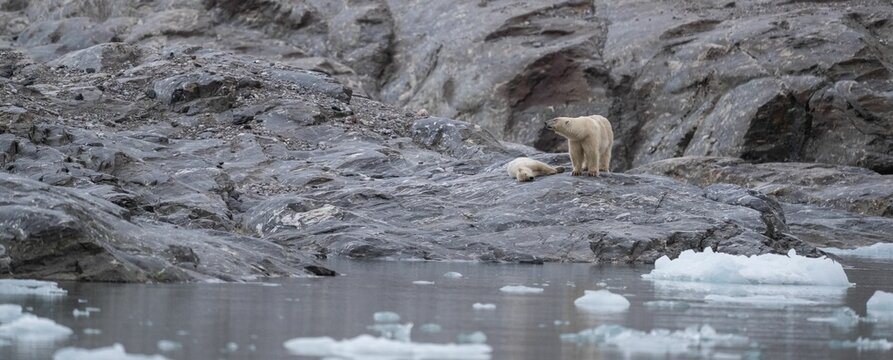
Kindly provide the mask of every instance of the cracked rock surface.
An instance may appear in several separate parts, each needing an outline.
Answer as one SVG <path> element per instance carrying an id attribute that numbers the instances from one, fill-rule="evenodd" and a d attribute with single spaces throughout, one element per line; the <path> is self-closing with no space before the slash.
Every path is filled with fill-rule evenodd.
<path id="1" fill-rule="evenodd" d="M 889 26 L 879 2 L 862 1 L 848 9 L 834 4 L 783 4 L 781 12 L 767 11 L 754 2 L 706 3 L 692 9 L 646 0 L 617 5 L 578 1 L 507 2 L 499 1 L 435 2 L 425 7 L 399 1 L 112 1 L 99 8 L 66 3 L 0 0 L 0 276 L 139 283 L 143 281 L 248 280 L 261 276 L 324 276 L 336 273 L 316 262 L 323 258 L 459 260 L 534 263 L 550 261 L 648 263 L 664 255 L 708 247 L 734 254 L 783 253 L 792 248 L 810 257 L 822 254 L 814 245 L 852 246 L 884 241 L 891 230 L 889 162 L 888 49 L 879 39 Z M 639 167 L 594 178 L 559 174 L 520 184 L 506 174 L 503 164 L 520 155 L 557 165 L 570 163 L 559 142 L 541 131 L 542 119 L 577 113 L 607 113 L 617 128 L 615 170 Z M 690 157 L 657 161 L 680 155 L 722 155 L 734 158 Z M 782 162 L 776 161 L 816 161 L 863 167 Z M 825 131 L 845 123 L 859 130 Z"/>

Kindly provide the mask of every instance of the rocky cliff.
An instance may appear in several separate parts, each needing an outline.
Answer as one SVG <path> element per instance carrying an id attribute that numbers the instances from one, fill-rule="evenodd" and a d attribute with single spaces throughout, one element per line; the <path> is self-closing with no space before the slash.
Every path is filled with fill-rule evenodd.
<path id="1" fill-rule="evenodd" d="M 889 3 L 789 3 L 772 8 L 741 1 L 687 8 L 656 1 L 626 2 L 621 5 L 574 1 L 520 4 L 496 1 L 414 3 L 406 1 L 28 1 L 6 0 L 0 3 L 0 269 L 5 276 L 106 281 L 177 281 L 333 274 L 317 262 L 324 258 L 460 260 L 536 263 L 547 261 L 652 262 L 661 255 L 708 247 L 742 255 L 793 249 L 818 256 L 815 245 L 858 245 L 887 240 L 893 228 L 893 181 L 889 176 L 891 136 L 889 58 Z M 617 129 L 615 170 L 637 168 L 593 178 L 561 174 L 518 184 L 502 169 L 506 161 L 523 154 L 557 165 L 570 162 L 554 137 L 542 131 L 541 122 L 555 114 L 570 115 L 593 112 L 607 114 Z M 839 165 L 781 163 L 777 161 L 821 161 Z"/>

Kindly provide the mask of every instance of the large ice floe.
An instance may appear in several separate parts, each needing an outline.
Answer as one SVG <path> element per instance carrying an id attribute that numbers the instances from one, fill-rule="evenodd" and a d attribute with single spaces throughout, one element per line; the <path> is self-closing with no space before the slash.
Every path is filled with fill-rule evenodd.
<path id="1" fill-rule="evenodd" d="M 69 347 L 58 350 L 53 354 L 53 360 L 169 360 L 165 357 L 160 355 L 152 355 L 130 354 L 126 353 L 124 346 L 117 343 L 112 346 L 94 349 L 88 349 Z"/>
<path id="2" fill-rule="evenodd" d="M 643 278 L 651 280 L 666 280 L 675 281 L 732 284 L 810 285 L 831 286 L 851 286 L 843 269 L 839 263 L 827 258 L 810 258 L 797 255 L 794 250 L 790 250 L 787 255 L 768 254 L 749 256 L 716 253 L 709 247 L 699 253 L 690 250 L 684 251 L 675 259 L 664 256 L 655 261 L 655 268 L 648 274 L 644 274 Z"/>
<path id="3" fill-rule="evenodd" d="M 297 338 L 286 341 L 283 345 L 291 354 L 300 356 L 331 357 L 343 359 L 490 359 L 492 350 L 490 346 L 483 344 L 443 344 L 404 342 L 366 335 L 361 335 L 354 338 L 341 340 L 336 340 L 330 337 L 313 337 Z"/>
<path id="4" fill-rule="evenodd" d="M 869 317 L 882 320 L 893 320 L 893 293 L 890 293 L 882 291 L 876 291 L 867 302 L 867 313 Z"/>
<path id="5" fill-rule="evenodd" d="M 822 251 L 840 256 L 850 256 L 873 259 L 880 259 L 893 260 L 893 243 L 877 243 L 869 246 L 852 249 L 828 248 L 821 248 Z"/>
<path id="6" fill-rule="evenodd" d="M 624 353 L 627 357 L 638 354 L 655 356 L 668 354 L 677 355 L 683 354 L 706 355 L 712 354 L 715 348 L 735 348 L 742 349 L 750 346 L 750 338 L 741 335 L 717 333 L 710 325 L 692 326 L 682 330 L 672 331 L 665 329 L 655 329 L 648 332 L 628 328 L 618 325 L 602 325 L 597 327 L 570 334 L 561 334 L 561 341 L 582 344 L 593 344 L 601 348 L 612 349 Z"/>
<path id="7" fill-rule="evenodd" d="M 26 295 L 49 296 L 62 296 L 67 294 L 66 290 L 59 288 L 57 283 L 48 281 L 12 279 L 0 279 L 0 295 Z"/>
<path id="8" fill-rule="evenodd" d="M 4 304 L 0 306 L 0 340 L 7 342 L 50 342 L 64 339 L 71 335 L 73 332 L 70 328 L 60 325 L 49 319 L 39 317 L 29 313 L 23 313 L 21 306 L 13 304 Z"/>
<path id="9" fill-rule="evenodd" d="M 630 307 L 630 303 L 626 298 L 621 295 L 613 293 L 607 290 L 598 290 L 596 291 L 586 290 L 584 295 L 574 301 L 574 305 L 578 308 L 589 312 L 610 313 L 621 312 L 625 311 Z"/>

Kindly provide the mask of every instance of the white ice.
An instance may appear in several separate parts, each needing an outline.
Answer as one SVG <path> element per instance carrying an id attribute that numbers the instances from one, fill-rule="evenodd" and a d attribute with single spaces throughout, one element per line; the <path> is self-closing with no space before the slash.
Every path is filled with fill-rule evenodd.
<path id="1" fill-rule="evenodd" d="M 53 360 L 168 360 L 165 356 L 157 355 L 127 354 L 123 345 L 117 343 L 108 347 L 92 349 L 86 349 L 70 347 L 64 348 L 56 351 L 53 356 Z"/>
<path id="2" fill-rule="evenodd" d="M 499 290 L 503 292 L 517 294 L 527 294 L 542 293 L 545 289 L 541 288 L 522 286 L 502 286 Z"/>
<path id="3" fill-rule="evenodd" d="M 487 340 L 487 336 L 483 332 L 479 331 L 477 331 L 470 333 L 460 333 L 457 337 L 457 341 L 461 344 L 485 344 Z"/>
<path id="4" fill-rule="evenodd" d="M 855 349 L 859 351 L 888 351 L 893 349 L 893 344 L 885 339 L 872 339 L 859 337 L 857 340 L 853 341 L 848 340 L 844 341 L 835 340 L 830 342 L 829 345 L 832 349 Z"/>
<path id="5" fill-rule="evenodd" d="M 643 304 L 646 308 L 652 309 L 669 310 L 683 311 L 687 310 L 690 306 L 687 302 L 683 301 L 659 300 L 654 301 L 648 301 Z"/>
<path id="6" fill-rule="evenodd" d="M 664 329 L 655 329 L 647 333 L 639 330 L 631 329 L 616 325 L 602 325 L 595 328 L 584 330 L 578 333 L 561 335 L 561 340 L 566 342 L 583 343 L 590 343 L 602 347 L 617 349 L 628 356 L 633 354 L 656 355 L 694 353 L 709 353 L 714 346 L 730 347 L 744 347 L 750 345 L 750 340 L 745 336 L 717 333 L 710 325 L 692 326 L 682 330 L 672 331 Z"/>
<path id="7" fill-rule="evenodd" d="M 438 333 L 442 331 L 442 327 L 438 324 L 432 323 L 428 323 L 420 326 L 419 329 L 421 332 L 430 333 Z"/>
<path id="8" fill-rule="evenodd" d="M 705 302 L 726 303 L 760 305 L 812 305 L 817 303 L 814 301 L 780 295 L 764 295 L 742 296 L 731 296 L 710 294 L 704 297 Z"/>
<path id="9" fill-rule="evenodd" d="M 474 303 L 472 306 L 474 310 L 494 310 L 496 309 L 496 305 L 491 303 Z"/>
<path id="10" fill-rule="evenodd" d="M 390 323 L 399 322 L 400 318 L 399 314 L 393 312 L 387 311 L 380 312 L 375 312 L 373 315 L 373 320 L 376 322 L 386 322 Z"/>
<path id="11" fill-rule="evenodd" d="M 37 342 L 61 340 L 66 338 L 73 333 L 70 328 L 60 325 L 49 319 L 38 317 L 32 314 L 24 314 L 9 322 L 0 325 L 0 339 L 7 339 L 17 341 Z"/>
<path id="12" fill-rule="evenodd" d="M 442 275 L 443 277 L 455 279 L 461 278 L 464 276 L 460 273 L 456 272 L 447 272 Z"/>
<path id="13" fill-rule="evenodd" d="M 9 322 L 14 320 L 22 316 L 22 308 L 20 305 L 12 304 L 0 304 L 0 324 Z"/>
<path id="14" fill-rule="evenodd" d="M 850 256 L 875 259 L 884 259 L 893 260 L 893 243 L 877 243 L 869 246 L 852 249 L 826 248 L 821 248 L 823 251 L 840 256 Z"/>
<path id="15" fill-rule="evenodd" d="M 380 323 L 366 327 L 369 329 L 378 332 L 381 338 L 404 342 L 411 342 L 411 331 L 413 327 L 413 323 L 402 324 L 394 323 Z"/>
<path id="16" fill-rule="evenodd" d="M 867 312 L 869 317 L 886 320 L 893 320 L 893 293 L 890 293 L 882 291 L 876 291 L 867 302 Z"/>
<path id="17" fill-rule="evenodd" d="M 328 337 L 297 338 L 286 341 L 283 345 L 291 354 L 300 356 L 331 357 L 345 359 L 415 359 L 419 360 L 430 359 L 490 359 L 492 350 L 490 346 L 483 344 L 443 344 L 402 342 L 365 335 L 361 335 L 351 339 L 338 340 Z"/>
<path id="18" fill-rule="evenodd" d="M 598 290 L 596 291 L 586 290 L 584 295 L 574 301 L 574 305 L 578 308 L 592 312 L 600 312 L 609 313 L 626 311 L 630 307 L 630 303 L 626 298 L 621 295 L 613 293 L 607 290 Z"/>
<path id="19" fill-rule="evenodd" d="M 416 281 L 411 282 L 416 285 L 433 285 L 436 283 L 432 281 L 428 281 L 418 280 Z"/>
<path id="20" fill-rule="evenodd" d="M 157 342 L 157 347 L 160 351 L 165 352 L 169 352 L 178 350 L 182 348 L 182 344 L 178 342 L 170 340 L 162 339 Z"/>
<path id="21" fill-rule="evenodd" d="M 840 286 L 851 286 L 841 265 L 828 258 L 810 258 L 797 255 L 794 250 L 790 250 L 787 255 L 769 254 L 749 256 L 716 253 L 709 247 L 700 253 L 689 250 L 682 252 L 677 259 L 672 260 L 665 255 L 655 262 L 655 268 L 648 274 L 643 275 L 644 279 L 715 283 L 750 284 L 805 285 Z"/>
<path id="22" fill-rule="evenodd" d="M 13 279 L 0 279 L 0 295 L 27 295 L 50 296 L 62 296 L 67 294 L 66 290 L 59 288 L 57 283 L 48 281 Z"/>
<path id="23" fill-rule="evenodd" d="M 855 326 L 859 323 L 861 319 L 853 309 L 848 307 L 842 307 L 837 309 L 828 317 L 812 317 L 807 319 L 808 321 L 829 323 L 834 326 L 846 328 Z"/>

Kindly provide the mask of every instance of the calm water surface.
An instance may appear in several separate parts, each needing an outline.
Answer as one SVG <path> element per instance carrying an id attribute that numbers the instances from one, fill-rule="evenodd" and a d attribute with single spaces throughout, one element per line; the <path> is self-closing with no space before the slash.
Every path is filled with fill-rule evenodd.
<path id="1" fill-rule="evenodd" d="M 559 335 L 610 323 L 646 331 L 657 328 L 677 330 L 693 325 L 709 324 L 719 332 L 748 336 L 755 346 L 739 349 L 709 349 L 673 357 L 792 359 L 880 359 L 893 357 L 893 353 L 829 349 L 831 339 L 850 340 L 862 337 L 893 339 L 893 322 L 863 323 L 853 327 L 837 327 L 831 324 L 806 321 L 811 317 L 827 317 L 840 306 L 848 306 L 864 317 L 866 302 L 876 289 L 893 292 L 893 263 L 847 260 L 844 265 L 850 281 L 858 285 L 849 288 L 716 286 L 674 283 L 657 283 L 640 278 L 651 270 L 650 266 L 608 266 L 577 264 L 511 265 L 460 263 L 333 261 L 328 265 L 346 275 L 335 278 L 265 280 L 266 284 L 213 284 L 141 285 L 78 283 L 59 283 L 69 294 L 58 298 L 0 296 L 0 303 L 11 303 L 33 308 L 32 312 L 74 329 L 74 335 L 60 343 L 18 343 L 0 348 L 0 359 L 49 359 L 59 347 L 99 348 L 121 342 L 129 353 L 162 354 L 172 359 L 298 359 L 287 352 L 282 342 L 295 337 L 329 336 L 340 339 L 372 333 L 368 328 L 376 311 L 392 311 L 400 314 L 402 323 L 414 322 L 413 342 L 456 343 L 458 334 L 483 331 L 496 359 L 650 358 L 641 354 L 625 354 L 617 350 L 560 342 Z M 576 309 L 572 302 L 586 291 L 605 288 L 625 296 L 632 303 L 628 311 L 617 314 L 593 314 Z M 710 303 L 703 300 L 708 293 L 734 296 L 778 294 L 814 301 L 811 305 L 766 305 Z M 642 303 L 654 300 L 686 301 L 690 306 L 686 310 L 652 309 Z M 497 290 L 503 285 L 525 285 L 545 288 L 542 294 L 508 294 Z M 181 342 L 183 349 L 162 353 L 156 344 L 163 339 Z M 444 329 L 438 333 L 421 333 L 420 324 L 437 323 Z M 72 309 L 101 308 L 87 317 L 74 317 Z M 493 311 L 472 310 L 475 302 L 497 304 Z M 441 276 L 450 270 L 464 274 L 462 279 L 448 279 Z M 84 329 L 100 329 L 102 334 L 87 335 Z M 434 285 L 415 285 L 416 280 L 435 281 Z"/>

